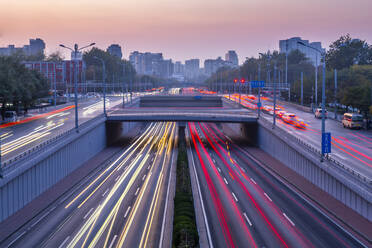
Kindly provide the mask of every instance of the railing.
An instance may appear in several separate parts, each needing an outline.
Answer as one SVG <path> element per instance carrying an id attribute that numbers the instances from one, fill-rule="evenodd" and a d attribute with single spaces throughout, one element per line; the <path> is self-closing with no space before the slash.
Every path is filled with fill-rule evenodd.
<path id="1" fill-rule="evenodd" d="M 65 131 L 61 132 L 55 136 L 33 147 L 22 153 L 15 156 L 15 157 L 11 158 L 4 162 L 0 165 L 3 171 L 11 170 L 11 165 L 18 161 L 22 160 L 37 152 L 41 152 L 51 146 L 49 145 L 55 144 L 60 141 L 64 139 L 68 136 L 74 133 L 76 133 L 76 129 L 75 128 Z M 85 128 L 90 126 L 93 123 L 104 117 L 104 115 L 102 114 L 84 122 L 80 125 L 79 126 L 79 130 L 85 129 Z"/>
<path id="2" fill-rule="evenodd" d="M 358 172 L 347 166 L 341 162 L 329 156 L 326 156 L 325 159 L 334 165 L 352 175 L 361 181 L 369 184 L 370 185 L 372 184 L 372 180 L 369 178 L 362 175 Z M 307 150 L 320 157 L 321 155 L 321 151 L 308 143 L 293 135 L 289 133 L 284 129 L 276 125 L 275 129 L 277 130 L 279 129 L 286 137 L 287 138 L 292 140 L 305 147 Z M 268 128 L 270 129 L 272 127 L 272 123 L 269 121 L 263 118 L 262 118 L 258 121 L 260 122 Z"/>

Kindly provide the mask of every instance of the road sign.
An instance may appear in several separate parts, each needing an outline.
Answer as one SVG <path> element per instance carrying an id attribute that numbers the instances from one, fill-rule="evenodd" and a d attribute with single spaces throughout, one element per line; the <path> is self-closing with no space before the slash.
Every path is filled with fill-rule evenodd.
<path id="1" fill-rule="evenodd" d="M 251 81 L 250 84 L 251 84 L 251 88 L 261 88 L 265 87 L 265 81 Z"/>
<path id="2" fill-rule="evenodd" d="M 260 102 L 259 103 L 258 101 L 257 106 L 259 109 L 262 105 L 262 103 Z"/>
<path id="3" fill-rule="evenodd" d="M 322 136 L 322 152 L 323 154 L 327 153 L 331 153 L 331 133 L 323 133 Z"/>

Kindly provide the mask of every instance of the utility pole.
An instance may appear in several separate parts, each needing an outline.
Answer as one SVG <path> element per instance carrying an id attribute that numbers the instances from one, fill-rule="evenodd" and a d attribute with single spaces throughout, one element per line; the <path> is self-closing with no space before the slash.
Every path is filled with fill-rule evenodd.
<path id="1" fill-rule="evenodd" d="M 301 104 L 303 107 L 303 72 L 301 72 Z"/>
<path id="2" fill-rule="evenodd" d="M 276 123 L 276 93 L 277 89 L 275 79 L 276 81 L 276 75 L 277 65 L 275 60 L 274 62 L 274 78 L 273 82 L 274 86 L 274 104 L 273 119 L 273 128 L 275 127 Z"/>
<path id="3" fill-rule="evenodd" d="M 318 89 L 317 91 L 318 79 L 318 54 L 316 53 L 315 71 L 315 94 L 314 92 L 315 98 L 315 106 L 317 109 L 318 105 L 318 100 L 317 95 Z"/>
<path id="4" fill-rule="evenodd" d="M 261 89 L 259 86 L 258 91 L 258 109 L 257 107 L 258 114 L 258 118 L 260 118 L 260 112 L 261 104 L 260 93 Z M 258 67 L 258 81 L 260 81 L 261 75 L 261 65 L 259 62 Z"/>
<path id="5" fill-rule="evenodd" d="M 125 105 L 124 92 L 125 78 L 125 63 L 124 61 L 123 68 L 123 76 L 122 91 L 122 106 L 124 109 Z"/>
<path id="6" fill-rule="evenodd" d="M 288 86 L 289 88 L 288 93 L 288 99 L 289 103 L 291 99 L 290 98 L 290 85 L 289 87 L 288 85 L 288 40 L 286 40 L 286 52 L 285 57 L 286 55 L 285 67 L 286 65 L 285 80 L 286 86 Z"/>
<path id="7" fill-rule="evenodd" d="M 56 100 L 57 96 L 56 89 L 56 62 L 52 63 L 54 64 L 54 74 L 53 78 L 54 84 L 54 106 L 56 109 Z"/>
<path id="8" fill-rule="evenodd" d="M 334 90 L 334 112 L 335 110 L 334 114 L 334 117 L 337 121 L 337 105 L 336 107 L 337 101 L 337 69 L 335 69 L 334 72 L 334 81 L 335 79 L 334 84 L 335 84 L 334 87 L 335 87 Z"/>

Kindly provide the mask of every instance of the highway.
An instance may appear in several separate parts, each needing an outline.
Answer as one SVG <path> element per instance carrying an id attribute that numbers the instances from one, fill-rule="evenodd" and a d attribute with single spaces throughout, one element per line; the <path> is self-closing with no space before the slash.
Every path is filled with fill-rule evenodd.
<path id="1" fill-rule="evenodd" d="M 178 129 L 176 123 L 159 123 L 150 123 L 137 139 L 113 158 L 113 162 L 109 163 L 100 170 L 84 179 L 70 190 L 58 200 L 29 222 L 5 241 L 0 247 L 54 247 L 58 248 L 67 247 L 157 247 L 162 246 L 166 233 L 171 231 L 163 229 L 166 214 L 165 207 L 168 197 L 171 165 L 176 159 L 174 153 Z"/>
<path id="2" fill-rule="evenodd" d="M 341 229 L 288 187 L 269 174 L 251 159 L 247 151 L 248 147 L 235 144 L 221 132 L 216 124 L 196 123 L 188 123 L 186 132 L 192 159 L 191 170 L 195 172 L 200 189 L 205 222 L 207 229 L 207 234 L 210 247 L 363 247 L 353 237 Z"/>
<path id="3" fill-rule="evenodd" d="M 328 118 L 326 121 L 326 132 L 331 132 L 332 138 L 332 152 L 329 156 L 349 167 L 364 176 L 372 180 L 372 132 L 364 130 L 352 130 L 343 128 L 342 124 L 335 120 Z M 284 122 L 281 118 L 277 118 L 277 125 L 290 134 L 299 138 L 313 147 L 320 151 L 321 147 L 321 119 L 314 118 L 314 114 L 302 111 L 286 104 L 282 105 L 278 104 L 279 107 L 287 113 L 293 113 L 299 118 L 303 120 L 306 124 L 306 128 L 300 128 L 288 123 Z M 247 108 L 257 111 L 256 102 L 257 104 L 257 98 L 254 100 L 248 98 L 248 96 L 243 94 L 241 97 L 241 104 Z M 262 110 L 262 117 L 272 123 L 273 121 L 273 116 Z M 262 106 L 272 106 L 273 104 L 270 98 L 264 98 L 262 102 Z M 234 101 L 239 102 L 239 94 L 232 94 L 230 98 Z M 223 96 L 228 99 L 228 94 Z"/>

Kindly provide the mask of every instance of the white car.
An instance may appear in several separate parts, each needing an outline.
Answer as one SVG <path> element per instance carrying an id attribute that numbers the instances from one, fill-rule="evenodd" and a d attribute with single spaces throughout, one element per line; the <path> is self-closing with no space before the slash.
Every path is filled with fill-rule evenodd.
<path id="1" fill-rule="evenodd" d="M 315 112 L 315 118 L 322 118 L 322 109 L 321 108 L 317 108 Z M 327 118 L 327 110 L 325 110 L 325 118 Z"/>

